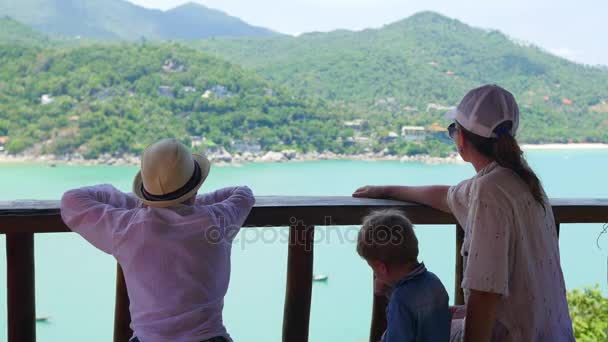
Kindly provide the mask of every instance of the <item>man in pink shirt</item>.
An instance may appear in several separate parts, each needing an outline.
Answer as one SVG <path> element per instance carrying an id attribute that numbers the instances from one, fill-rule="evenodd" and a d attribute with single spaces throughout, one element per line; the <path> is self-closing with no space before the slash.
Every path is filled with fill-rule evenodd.
<path id="1" fill-rule="evenodd" d="M 131 326 L 135 334 L 130 341 L 153 342 L 168 342 L 232 341 L 222 321 L 223 300 L 229 284 L 231 244 L 254 204 L 254 196 L 248 187 L 225 188 L 212 193 L 196 196 L 210 169 L 210 164 L 205 156 L 193 154 L 175 139 L 166 139 L 149 146 L 143 153 L 140 172 L 135 177 L 132 194 L 123 193 L 110 185 L 100 185 L 71 190 L 64 194 L 61 203 L 61 214 L 66 225 L 99 249 L 114 256 L 123 270 L 130 300 Z"/>

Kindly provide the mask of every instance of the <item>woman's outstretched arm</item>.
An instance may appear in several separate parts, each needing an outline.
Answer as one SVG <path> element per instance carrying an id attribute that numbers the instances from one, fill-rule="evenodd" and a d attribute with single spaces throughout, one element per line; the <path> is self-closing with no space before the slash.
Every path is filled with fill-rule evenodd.
<path id="1" fill-rule="evenodd" d="M 440 185 L 434 185 L 432 186 L 365 186 L 358 189 L 353 193 L 353 197 L 376 198 L 391 199 L 403 201 L 414 202 L 426 205 L 445 212 L 450 213 L 451 211 L 447 203 L 447 193 L 450 186 Z"/>

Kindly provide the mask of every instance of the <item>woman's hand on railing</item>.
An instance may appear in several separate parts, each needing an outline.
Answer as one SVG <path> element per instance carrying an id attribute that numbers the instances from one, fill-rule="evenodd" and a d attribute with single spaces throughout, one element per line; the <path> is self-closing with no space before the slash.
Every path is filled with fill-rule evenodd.
<path id="1" fill-rule="evenodd" d="M 352 195 L 353 197 L 368 198 L 386 198 L 387 196 L 385 189 L 385 187 L 381 186 L 372 186 L 369 185 L 358 188 Z"/>
<path id="2" fill-rule="evenodd" d="M 353 197 L 377 198 L 390 199 L 401 201 L 412 202 L 423 204 L 429 206 L 447 213 L 451 212 L 447 202 L 447 197 L 449 186 L 443 185 L 419 186 L 371 186 L 367 185 L 358 189 L 353 193 Z"/>

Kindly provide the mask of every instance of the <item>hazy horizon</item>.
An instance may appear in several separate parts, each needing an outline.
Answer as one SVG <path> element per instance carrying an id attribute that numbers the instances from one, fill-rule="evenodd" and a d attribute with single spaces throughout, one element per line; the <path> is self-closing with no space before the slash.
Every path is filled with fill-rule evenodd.
<path id="1" fill-rule="evenodd" d="M 287 2 L 283 0 L 259 0 L 254 2 L 241 0 L 128 0 L 135 4 L 149 8 L 167 10 L 189 2 L 195 2 L 239 18 L 250 24 L 271 29 L 278 32 L 293 35 L 311 32 L 327 32 L 339 29 L 358 30 L 369 28 L 377 28 L 405 18 L 422 11 L 433 11 L 458 20 L 475 27 L 499 30 L 514 39 L 531 43 L 557 55 L 579 63 L 608 66 L 608 46 L 598 43 L 598 38 L 604 36 L 608 31 L 604 23 L 604 14 L 608 12 L 608 3 L 594 0 L 582 0 L 575 3 L 560 1 L 538 0 L 531 4 L 524 0 L 514 0 L 510 2 L 495 2 L 491 3 L 481 0 L 463 0 L 457 3 L 447 0 L 410 1 L 396 0 L 291 0 Z M 597 31 L 598 26 L 605 28 Z"/>

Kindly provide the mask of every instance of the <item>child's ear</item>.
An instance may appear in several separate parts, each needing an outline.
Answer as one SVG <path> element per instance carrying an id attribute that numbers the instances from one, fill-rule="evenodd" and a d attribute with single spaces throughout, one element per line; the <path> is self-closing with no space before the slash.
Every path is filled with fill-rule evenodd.
<path id="1" fill-rule="evenodd" d="M 387 267 L 385 263 L 381 261 L 373 260 L 375 261 L 370 261 L 370 265 L 372 268 L 375 274 L 380 275 L 378 276 L 383 277 L 387 274 L 388 270 Z"/>

